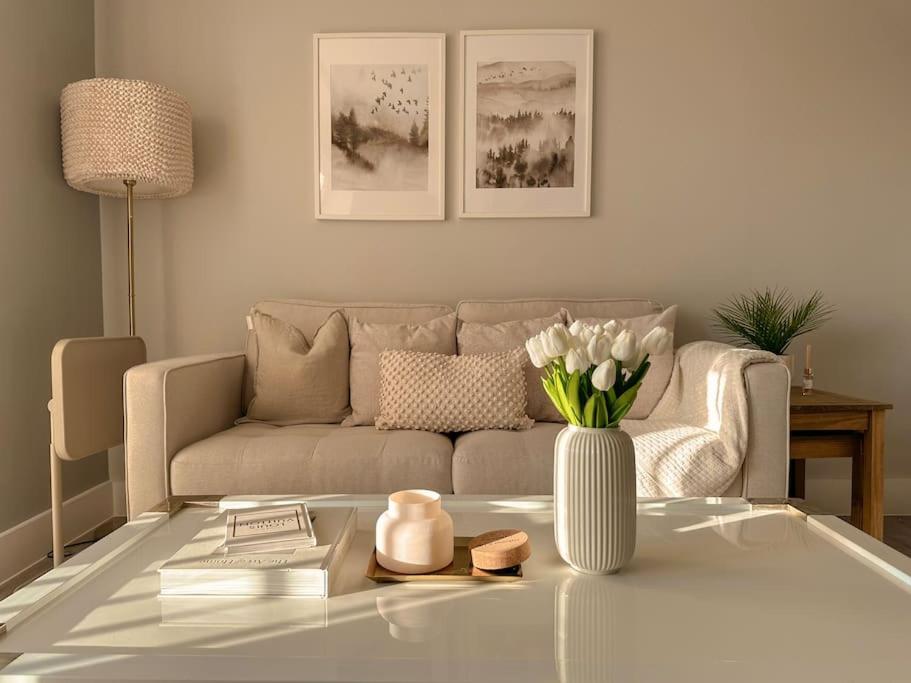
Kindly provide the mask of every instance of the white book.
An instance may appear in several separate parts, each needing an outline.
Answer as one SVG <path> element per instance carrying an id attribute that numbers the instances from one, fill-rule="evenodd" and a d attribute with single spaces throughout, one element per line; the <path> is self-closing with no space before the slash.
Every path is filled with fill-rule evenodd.
<path id="1" fill-rule="evenodd" d="M 285 506 L 267 506 L 237 511 L 230 511 L 227 516 L 224 546 L 229 553 L 292 550 L 296 548 L 313 547 L 318 544 L 313 529 L 308 505 L 304 503 Z"/>
<path id="2" fill-rule="evenodd" d="M 285 551 L 227 554 L 223 546 L 227 513 L 222 513 L 209 522 L 194 538 L 159 568 L 161 596 L 189 595 L 328 597 L 335 578 L 356 532 L 357 508 L 325 508 L 319 510 L 314 525 L 315 535 L 323 544 L 312 547 Z"/>

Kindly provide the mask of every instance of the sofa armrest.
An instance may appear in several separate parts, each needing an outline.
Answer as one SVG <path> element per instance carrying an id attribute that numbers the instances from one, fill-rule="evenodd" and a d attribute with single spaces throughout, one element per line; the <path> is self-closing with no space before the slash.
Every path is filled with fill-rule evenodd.
<path id="1" fill-rule="evenodd" d="M 746 370 L 745 378 L 749 401 L 749 427 L 747 451 L 743 466 L 743 498 L 786 498 L 788 490 L 789 455 L 790 374 L 784 364 L 763 363 L 749 366 Z"/>
<path id="2" fill-rule="evenodd" d="M 674 490 L 685 488 L 708 489 L 697 495 L 739 495 L 751 498 L 781 498 L 786 496 L 787 486 L 789 430 L 789 374 L 785 366 L 773 355 L 762 351 L 743 349 L 712 341 L 697 341 L 682 346 L 676 352 L 673 374 L 664 395 L 650 417 L 695 426 L 717 433 L 724 446 L 724 453 L 708 459 L 692 456 L 679 473 L 670 472 L 676 479 Z M 742 482 L 740 487 L 720 486 L 720 481 L 738 481 Z"/>
<path id="3" fill-rule="evenodd" d="M 124 376 L 125 443 L 127 508 L 130 519 L 159 503 L 170 494 L 169 477 L 170 461 L 177 452 L 186 446 L 230 427 L 242 413 L 242 389 L 244 369 L 244 354 L 240 352 L 194 356 L 148 363 L 131 368 Z"/>

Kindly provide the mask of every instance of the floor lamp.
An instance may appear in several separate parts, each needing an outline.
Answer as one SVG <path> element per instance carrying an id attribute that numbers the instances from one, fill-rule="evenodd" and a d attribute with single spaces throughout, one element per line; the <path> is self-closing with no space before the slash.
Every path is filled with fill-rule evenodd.
<path id="1" fill-rule="evenodd" d="M 161 199 L 181 196 L 191 189 L 194 177 L 192 143 L 191 109 L 185 99 L 164 86 L 146 81 L 105 78 L 94 78 L 69 84 L 62 90 L 60 102 L 63 169 L 66 182 L 75 189 L 100 195 L 127 198 L 127 244 L 129 312 L 129 335 L 135 336 L 135 292 L 133 234 L 133 199 Z"/>
<path id="2" fill-rule="evenodd" d="M 134 198 L 164 199 L 179 196 L 192 189 L 193 169 L 191 112 L 187 101 L 162 85 L 136 80 L 97 78 L 74 82 L 63 89 L 60 100 L 63 169 L 66 182 L 75 189 L 105 196 L 127 198 L 127 250 L 129 325 L 129 337 L 103 337 L 60 340 L 51 356 L 52 383 L 50 459 L 54 566 L 63 561 L 61 460 L 77 460 L 123 443 L 123 373 L 146 360 L 144 341 L 136 335 L 134 257 Z"/>

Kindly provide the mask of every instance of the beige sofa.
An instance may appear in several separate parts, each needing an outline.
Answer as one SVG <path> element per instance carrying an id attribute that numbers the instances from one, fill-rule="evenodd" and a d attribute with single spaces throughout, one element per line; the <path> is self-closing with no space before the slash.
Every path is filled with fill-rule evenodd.
<path id="1" fill-rule="evenodd" d="M 407 488 L 427 488 L 455 494 L 551 494 L 554 438 L 564 425 L 538 422 L 528 431 L 483 431 L 452 436 L 418 431 L 381 431 L 371 426 L 310 425 L 276 426 L 257 423 L 234 424 L 250 400 L 250 361 L 256 358 L 255 337 L 248 337 L 246 351 L 181 358 L 149 363 L 131 369 L 125 376 L 126 479 L 129 516 L 134 517 L 170 495 L 296 493 L 385 493 Z M 744 376 L 749 400 L 748 443 L 742 468 L 724 495 L 779 498 L 786 494 L 788 431 L 788 374 L 783 365 L 768 363 L 748 366 Z M 611 299 L 591 300 L 537 299 L 516 301 L 462 301 L 455 310 L 460 321 L 497 322 L 545 317 L 564 307 L 575 317 L 627 318 L 660 312 L 659 304 L 642 299 Z M 254 308 L 292 323 L 310 339 L 333 310 L 369 322 L 422 322 L 453 312 L 444 305 L 345 304 L 281 300 L 260 301 Z M 711 431 L 689 424 L 687 433 L 718 446 Z M 650 431 L 648 418 L 628 426 L 637 439 Z M 708 495 L 700 491 L 671 491 L 669 495 Z"/>

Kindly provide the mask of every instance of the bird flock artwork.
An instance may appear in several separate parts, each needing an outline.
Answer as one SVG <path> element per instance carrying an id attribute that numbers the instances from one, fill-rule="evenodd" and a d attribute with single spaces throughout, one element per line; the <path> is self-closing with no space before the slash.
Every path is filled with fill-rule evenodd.
<path id="1" fill-rule="evenodd" d="M 516 189 L 572 187 L 574 183 L 575 157 L 575 138 L 576 69 L 573 63 L 562 61 L 497 61 L 477 64 L 477 104 L 476 187 L 482 189 Z"/>
<path id="2" fill-rule="evenodd" d="M 332 148 L 331 183 L 335 190 L 427 190 L 431 102 L 428 86 L 428 66 L 423 64 L 375 64 L 369 65 L 333 64 L 330 71 L 331 142 Z"/>

